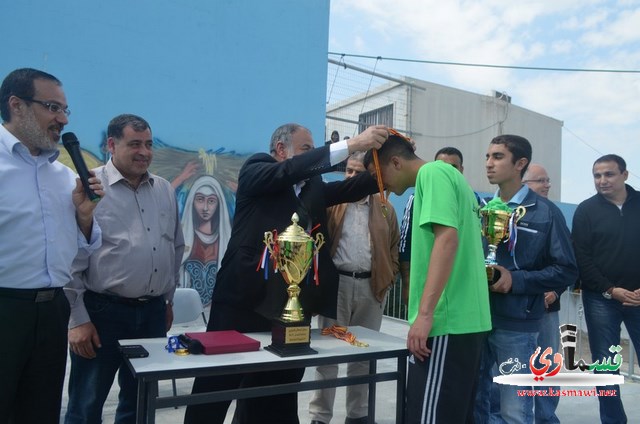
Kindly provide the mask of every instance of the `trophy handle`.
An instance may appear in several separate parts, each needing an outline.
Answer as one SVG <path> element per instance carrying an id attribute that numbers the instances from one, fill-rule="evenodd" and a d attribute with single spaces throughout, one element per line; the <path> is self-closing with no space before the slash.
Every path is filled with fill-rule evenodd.
<path id="1" fill-rule="evenodd" d="M 516 223 L 525 216 L 526 212 L 526 208 L 523 206 L 519 206 L 515 209 L 514 214 L 514 220 Z"/>
<path id="2" fill-rule="evenodd" d="M 264 243 L 266 246 L 269 252 L 273 255 L 273 249 L 272 247 L 274 243 L 273 238 L 273 233 L 270 231 L 264 233 Z"/>
<path id="3" fill-rule="evenodd" d="M 316 237 L 314 249 L 314 254 L 317 254 L 320 248 L 324 245 L 325 242 L 324 235 L 320 232 L 316 234 Z"/>

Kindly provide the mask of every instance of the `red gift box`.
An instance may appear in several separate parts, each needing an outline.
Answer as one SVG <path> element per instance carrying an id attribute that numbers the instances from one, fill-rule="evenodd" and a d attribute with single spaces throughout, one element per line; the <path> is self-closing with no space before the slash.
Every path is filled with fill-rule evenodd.
<path id="1" fill-rule="evenodd" d="M 252 351 L 257 351 L 260 347 L 260 342 L 234 330 L 199 332 L 184 333 L 186 336 L 197 340 L 201 343 L 204 349 L 203 354 L 213 354 L 230 353 Z"/>

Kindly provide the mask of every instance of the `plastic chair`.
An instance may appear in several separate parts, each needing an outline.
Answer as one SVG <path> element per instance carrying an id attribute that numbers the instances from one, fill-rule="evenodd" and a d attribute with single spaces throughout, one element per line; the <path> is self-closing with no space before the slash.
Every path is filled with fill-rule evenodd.
<path id="1" fill-rule="evenodd" d="M 207 321 L 204 312 L 200 296 L 196 290 L 192 288 L 177 288 L 174 295 L 173 304 L 173 325 L 188 323 L 192 322 L 202 317 L 204 324 L 207 325 Z M 176 383 L 175 379 L 172 380 L 173 395 L 176 396 Z"/>
<path id="2" fill-rule="evenodd" d="M 173 316 L 174 314 L 173 324 L 181 324 L 194 321 L 201 316 L 206 326 L 207 322 L 200 297 L 197 291 L 192 288 L 177 288 L 173 300 Z"/>

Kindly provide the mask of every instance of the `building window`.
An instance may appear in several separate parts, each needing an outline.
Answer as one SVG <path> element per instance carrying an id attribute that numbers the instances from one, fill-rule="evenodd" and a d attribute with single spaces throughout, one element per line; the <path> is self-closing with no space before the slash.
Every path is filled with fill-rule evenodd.
<path id="1" fill-rule="evenodd" d="M 375 125 L 384 125 L 388 127 L 393 127 L 393 104 L 389 104 L 389 105 L 373 110 L 360 114 L 358 119 L 359 125 L 359 133 L 365 130 L 368 126 Z"/>

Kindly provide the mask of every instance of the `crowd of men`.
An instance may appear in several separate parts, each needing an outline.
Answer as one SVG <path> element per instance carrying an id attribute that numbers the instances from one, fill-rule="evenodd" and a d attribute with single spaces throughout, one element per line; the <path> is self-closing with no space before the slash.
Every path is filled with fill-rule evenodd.
<path id="1" fill-rule="evenodd" d="M 626 183 L 628 172 L 624 158 L 611 154 L 598 158 L 591 169 L 597 194 L 577 206 L 571 233 L 559 208 L 547 198 L 551 181 L 542 165 L 532 164 L 532 143 L 518 135 L 500 135 L 489 141 L 485 162 L 488 181 L 498 187 L 492 198 L 480 199 L 463 176 L 462 153 L 456 148 L 442 149 L 431 163 L 416 156 L 413 141 L 380 124 L 342 141 L 336 131 L 325 145 L 316 148 L 310 131 L 297 123 L 281 125 L 272 135 L 268 152 L 249 157 L 239 172 L 233 228 L 217 278 L 207 330 L 268 331 L 286 301 L 285 285 L 280 273 L 265 277 L 255 270 L 263 251 L 263 232 L 288 227 L 292 211 L 298 212 L 300 225 L 312 234 L 320 231 L 330 243 L 320 251 L 317 274 L 322 284 L 306 286 L 300 299 L 304 311 L 318 315 L 319 326 L 360 325 L 379 331 L 385 301 L 398 273 L 402 274 L 409 317 L 406 423 L 557 423 L 557 398 L 518 397 L 518 387 L 493 383 L 499 366 L 514 357 L 526 363 L 538 346 L 559 350 L 559 298 L 566 289 L 580 283 L 593 361 L 611 356 L 610 347 L 619 345 L 623 322 L 636 349 L 640 351 L 640 251 L 640 195 Z M 85 188 L 73 171 L 58 162 L 58 142 L 70 114 L 61 82 L 54 75 L 24 67 L 8 74 L 0 87 L 0 176 L 4 184 L 0 196 L 0 327 L 11 340 L 1 344 L 0 423 L 59 423 L 68 349 L 72 360 L 65 423 L 100 423 L 103 406 L 117 373 L 120 391 L 115 423 L 136 422 L 136 382 L 118 350 L 118 339 L 165 336 L 173 321 L 173 302 L 184 246 L 175 193 L 168 181 L 147 171 L 154 155 L 151 125 L 139 116 L 124 113 L 110 120 L 107 131 L 108 163 L 92 171 Z M 479 208 L 496 198 L 514 210 L 522 206 L 526 211 L 514 225 L 518 240 L 498 244 L 492 280 L 487 281 Z M 234 423 L 300 423 L 297 392 L 236 401 Z M 193 393 L 301 381 L 304 368 L 273 372 L 258 372 L 195 379 Z M 224 423 L 229 401 L 188 406 L 184 423 Z M 347 424 L 367 423 L 367 386 L 352 386 L 346 391 Z M 334 388 L 316 391 L 308 408 L 312 424 L 328 424 L 333 416 Z M 627 423 L 618 385 L 614 396 L 598 398 L 602 423 Z M 381 187 L 398 195 L 415 186 L 415 194 L 404 212 L 402 231 Z M 328 184 L 320 176 L 346 160 L 346 179 Z M 334 378 L 338 366 L 317 368 L 316 379 Z M 363 363 L 348 364 L 350 376 L 363 372 Z M 86 187 L 101 197 L 96 203 L 87 196 Z"/>

